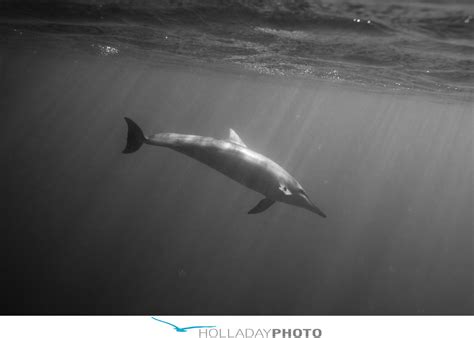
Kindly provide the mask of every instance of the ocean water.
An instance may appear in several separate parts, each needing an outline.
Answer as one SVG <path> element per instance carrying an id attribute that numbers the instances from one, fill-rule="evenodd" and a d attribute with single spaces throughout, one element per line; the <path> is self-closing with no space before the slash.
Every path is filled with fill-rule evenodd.
<path id="1" fill-rule="evenodd" d="M 79 314 L 473 314 L 473 129 L 474 81 L 473 6 L 468 2 L 359 2 L 295 1 L 269 2 L 121 1 L 0 1 L 0 109 L 3 117 L 0 130 L 2 193 L 2 313 Z M 226 138 L 232 127 L 249 147 L 275 160 L 296 177 L 328 218 L 323 219 L 305 210 L 278 203 L 259 215 L 246 214 L 262 197 L 201 164 L 169 149 L 145 146 L 135 153 L 123 155 L 127 130 L 123 117 L 131 117 L 148 133 L 167 131 Z"/>
<path id="2" fill-rule="evenodd" d="M 422 91 L 472 95 L 474 79 L 474 6 L 470 0 L 456 1 L 325 1 L 321 0 L 247 1 L 190 0 L 186 1 L 124 0 L 64 0 L 60 1 L 42 0 L 2 0 L 0 4 L 2 21 L 0 31 L 6 40 L 49 37 L 50 43 L 66 45 L 70 48 L 97 54 L 118 54 L 140 58 L 145 62 L 163 62 L 161 54 L 165 53 L 207 63 L 220 63 L 233 64 L 257 73 L 323 79 L 402 91 Z"/>

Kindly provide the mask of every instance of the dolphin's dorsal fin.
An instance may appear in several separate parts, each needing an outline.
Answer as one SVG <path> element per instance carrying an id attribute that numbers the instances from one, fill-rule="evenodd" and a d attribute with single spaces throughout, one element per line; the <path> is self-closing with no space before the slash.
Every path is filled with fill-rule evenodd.
<path id="1" fill-rule="evenodd" d="M 236 144 L 241 145 L 239 146 L 248 147 L 245 144 L 238 135 L 233 129 L 230 129 L 229 132 L 229 141 Z"/>

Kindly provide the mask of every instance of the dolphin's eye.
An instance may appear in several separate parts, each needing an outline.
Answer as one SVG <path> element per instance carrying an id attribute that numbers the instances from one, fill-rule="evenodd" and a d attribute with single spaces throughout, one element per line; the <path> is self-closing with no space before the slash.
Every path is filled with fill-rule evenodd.
<path id="1" fill-rule="evenodd" d="M 279 188 L 285 195 L 292 195 L 291 191 L 285 186 L 282 183 Z"/>

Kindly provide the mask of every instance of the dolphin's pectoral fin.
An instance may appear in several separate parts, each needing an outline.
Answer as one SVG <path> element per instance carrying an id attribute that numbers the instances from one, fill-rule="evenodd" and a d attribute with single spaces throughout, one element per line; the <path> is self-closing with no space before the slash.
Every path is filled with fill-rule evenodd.
<path id="1" fill-rule="evenodd" d="M 268 198 L 264 198 L 252 209 L 247 213 L 250 214 L 254 214 L 262 212 L 269 208 L 269 207 L 275 203 L 275 201 Z"/>
<path id="2" fill-rule="evenodd" d="M 244 147 L 248 147 L 245 144 L 238 135 L 233 129 L 230 129 L 229 132 L 229 141 Z"/>

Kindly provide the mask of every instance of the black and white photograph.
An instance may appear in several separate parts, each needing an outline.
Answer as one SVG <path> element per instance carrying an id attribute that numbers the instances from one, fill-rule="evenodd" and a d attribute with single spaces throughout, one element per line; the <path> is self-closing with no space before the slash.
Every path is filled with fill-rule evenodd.
<path id="1" fill-rule="evenodd" d="M 474 0 L 0 0 L 0 55 L 1 243 L 0 314 L 17 316 L 138 315 L 162 330 L 183 332 L 198 325 L 219 325 L 211 320 L 173 321 L 165 316 L 310 316 L 472 316 L 474 312 L 474 200 Z"/>

